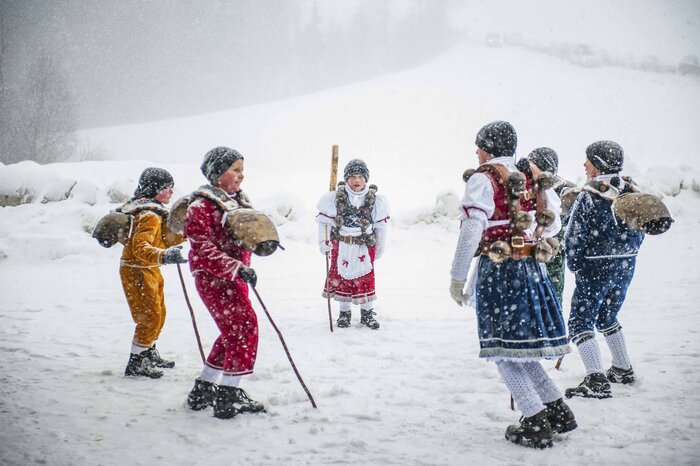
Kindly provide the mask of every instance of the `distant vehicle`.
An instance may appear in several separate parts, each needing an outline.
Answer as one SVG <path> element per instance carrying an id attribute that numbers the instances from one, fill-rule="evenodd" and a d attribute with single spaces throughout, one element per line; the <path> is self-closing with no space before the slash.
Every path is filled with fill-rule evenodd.
<path id="1" fill-rule="evenodd" d="M 697 55 L 687 55 L 682 58 L 678 65 L 678 73 L 682 75 L 700 75 L 700 64 Z"/>
<path id="2" fill-rule="evenodd" d="M 568 59 L 570 63 L 580 66 L 587 67 L 597 67 L 601 65 L 601 59 L 588 44 L 578 44 L 568 50 Z"/>
<path id="3" fill-rule="evenodd" d="M 486 35 L 485 40 L 486 45 L 492 47 L 499 47 L 503 46 L 505 42 L 503 37 L 501 34 L 495 33 L 490 33 Z"/>

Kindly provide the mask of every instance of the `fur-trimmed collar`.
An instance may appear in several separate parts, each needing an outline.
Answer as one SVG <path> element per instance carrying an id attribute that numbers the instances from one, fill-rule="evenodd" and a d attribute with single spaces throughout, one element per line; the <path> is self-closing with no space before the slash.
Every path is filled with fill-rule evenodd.
<path id="1" fill-rule="evenodd" d="M 141 211 L 146 210 L 154 212 L 162 217 L 167 218 L 169 211 L 167 207 L 162 203 L 151 198 L 132 198 L 116 210 L 125 214 L 134 215 Z"/>
<path id="2" fill-rule="evenodd" d="M 615 174 L 613 175 L 601 175 L 592 180 L 587 180 L 583 187 L 584 190 L 602 197 L 604 198 L 613 200 L 621 194 L 629 192 L 639 192 L 640 190 L 638 186 L 630 177 Z M 620 178 L 620 186 L 616 187 L 609 183 L 611 180 L 616 177 Z"/>
<path id="3" fill-rule="evenodd" d="M 253 208 L 247 195 L 242 191 L 230 195 L 220 188 L 208 184 L 201 186 L 191 193 L 193 197 L 204 197 L 212 201 L 220 208 L 225 211 L 230 211 L 240 207 L 249 208 Z"/>

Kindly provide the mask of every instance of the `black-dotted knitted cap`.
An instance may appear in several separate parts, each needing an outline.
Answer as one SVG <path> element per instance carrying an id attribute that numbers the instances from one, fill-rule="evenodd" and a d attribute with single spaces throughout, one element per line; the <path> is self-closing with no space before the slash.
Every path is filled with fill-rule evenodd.
<path id="1" fill-rule="evenodd" d="M 526 158 L 541 170 L 556 174 L 558 170 L 558 154 L 553 149 L 546 147 L 540 147 L 533 150 Z"/>
<path id="2" fill-rule="evenodd" d="M 244 158 L 239 152 L 228 147 L 221 146 L 210 150 L 206 154 L 203 162 L 200 168 L 205 177 L 209 180 L 210 183 L 214 183 L 230 166 L 238 160 Z"/>
<path id="3" fill-rule="evenodd" d="M 351 176 L 356 175 L 360 175 L 364 177 L 366 182 L 369 181 L 369 171 L 364 161 L 360 159 L 353 159 L 349 161 L 344 170 L 344 180 L 347 181 Z"/>
<path id="4" fill-rule="evenodd" d="M 134 198 L 153 198 L 161 191 L 166 188 L 174 186 L 174 180 L 171 174 L 167 171 L 161 168 L 153 167 L 149 167 L 143 171 L 139 179 L 138 185 L 134 193 Z"/>
<path id="5" fill-rule="evenodd" d="M 495 157 L 510 156 L 514 156 L 517 145 L 517 135 L 515 130 L 511 124 L 505 121 L 495 121 L 486 125 L 480 129 L 476 137 L 475 144 L 480 148 Z"/>
<path id="6" fill-rule="evenodd" d="M 595 142 L 589 145 L 586 150 L 586 155 L 588 159 L 602 174 L 608 174 L 617 173 L 622 170 L 624 159 L 624 152 L 621 146 L 617 142 L 606 140 Z"/>

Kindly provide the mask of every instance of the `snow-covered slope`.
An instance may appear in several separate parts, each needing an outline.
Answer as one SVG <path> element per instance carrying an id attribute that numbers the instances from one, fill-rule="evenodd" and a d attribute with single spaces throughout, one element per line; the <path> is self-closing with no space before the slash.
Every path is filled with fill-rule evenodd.
<path id="1" fill-rule="evenodd" d="M 700 404 L 699 335 L 700 251 L 694 244 L 700 222 L 698 162 L 700 88 L 697 79 L 617 69 L 581 69 L 535 53 L 463 45 L 419 68 L 388 77 L 281 102 L 177 120 L 95 130 L 82 135 L 113 160 L 39 166 L 28 162 L 0 167 L 0 194 L 32 202 L 0 209 L 0 464 L 270 464 L 460 465 L 465 464 L 700 464 L 695 432 Z M 637 273 L 621 316 L 639 382 L 633 387 L 616 387 L 611 401 L 572 400 L 580 427 L 544 452 L 515 447 L 502 439 L 506 425 L 518 421 L 494 366 L 479 359 L 473 309 L 458 308 L 448 297 L 449 266 L 456 239 L 455 204 L 462 191 L 461 171 L 476 164 L 472 139 L 481 125 L 493 119 L 509 119 L 520 133 L 519 155 L 546 144 L 560 152 L 563 177 L 581 181 L 584 147 L 595 139 L 614 138 L 626 148 L 627 170 L 664 198 L 677 221 L 666 235 L 647 238 L 639 258 Z M 161 165 L 175 174 L 177 198 L 204 182 L 198 167 L 205 150 L 220 144 L 234 146 L 246 155 L 246 189 L 256 204 L 275 218 L 286 250 L 253 261 L 259 276 L 258 290 L 284 335 L 297 365 L 320 408 L 312 410 L 258 302 L 261 340 L 255 375 L 244 379 L 243 387 L 268 406 L 268 414 L 218 421 L 209 411 L 189 412 L 183 402 L 202 366 L 175 266 L 164 267 L 168 318 L 158 349 L 178 362 L 160 381 L 123 378 L 133 327 L 118 278 L 119 247 L 104 250 L 88 234 L 98 218 L 131 192 L 143 167 Z M 363 157 L 369 164 L 372 179 L 388 197 L 394 212 L 387 253 L 377 264 L 379 332 L 356 327 L 328 332 L 326 303 L 319 295 L 325 272 L 324 260 L 315 247 L 315 200 L 326 190 L 331 144 L 340 144 L 341 166 L 352 157 Z M 205 345 L 210 345 L 217 333 L 184 268 L 185 277 Z M 584 369 L 575 352 L 552 376 L 561 389 L 579 384 Z M 565 298 L 571 297 L 572 279 L 569 275 Z"/>

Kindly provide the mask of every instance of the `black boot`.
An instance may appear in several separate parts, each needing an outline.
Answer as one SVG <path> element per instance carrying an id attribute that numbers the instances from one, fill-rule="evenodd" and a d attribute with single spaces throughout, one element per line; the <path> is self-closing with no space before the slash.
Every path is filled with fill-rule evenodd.
<path id="1" fill-rule="evenodd" d="M 610 383 L 632 384 L 635 380 L 634 372 L 632 368 L 626 370 L 613 366 L 612 365 L 606 374 Z"/>
<path id="2" fill-rule="evenodd" d="M 573 413 L 567 404 L 561 399 L 545 404 L 546 408 L 546 415 L 551 427 L 553 433 L 564 433 L 569 432 L 577 428 L 577 424 Z"/>
<path id="3" fill-rule="evenodd" d="M 342 328 L 346 328 L 350 326 L 351 324 L 351 311 L 340 311 L 340 313 L 339 318 L 338 318 L 336 323 L 337 327 Z"/>
<path id="4" fill-rule="evenodd" d="M 567 399 L 575 396 L 579 397 L 590 398 L 604 399 L 613 397 L 612 396 L 610 385 L 604 373 L 593 373 L 587 375 L 578 387 L 566 389 L 565 394 Z"/>
<path id="5" fill-rule="evenodd" d="M 553 446 L 553 436 L 552 429 L 547 419 L 546 410 L 543 410 L 532 417 L 522 418 L 519 425 L 511 425 L 507 428 L 505 436 L 506 439 L 516 444 L 528 447 L 537 448 L 541 449 Z"/>
<path id="6" fill-rule="evenodd" d="M 252 413 L 265 412 L 264 406 L 260 403 L 251 399 L 245 391 L 237 387 L 219 385 L 214 396 L 214 416 L 220 419 L 229 419 L 240 413 L 244 413 L 248 412 Z"/>
<path id="7" fill-rule="evenodd" d="M 146 351 L 149 351 L 149 358 L 151 362 L 152 367 L 167 368 L 173 368 L 176 362 L 163 359 L 160 355 L 157 349 L 155 343 Z"/>
<path id="8" fill-rule="evenodd" d="M 152 369 L 149 357 L 149 350 L 146 350 L 138 354 L 131 353 L 125 372 L 125 376 L 143 376 L 151 378 L 159 378 L 163 375 L 162 371 Z"/>
<path id="9" fill-rule="evenodd" d="M 379 329 L 380 325 L 373 316 L 377 314 L 372 309 L 368 310 L 361 309 L 361 318 L 360 323 L 372 329 Z"/>
<path id="10" fill-rule="evenodd" d="M 202 410 L 210 406 L 213 406 L 217 387 L 215 384 L 203 380 L 197 379 L 195 382 L 194 386 L 187 398 L 187 404 L 190 409 L 197 411 Z"/>

